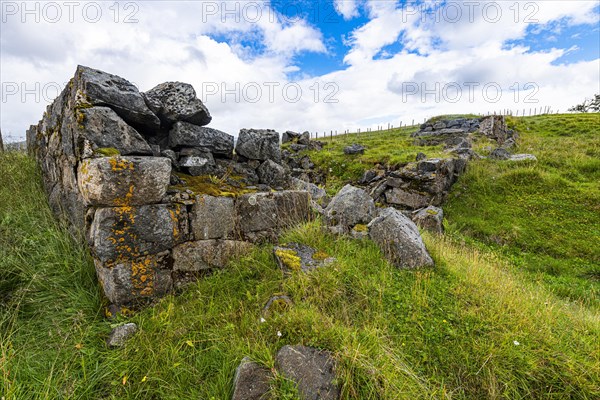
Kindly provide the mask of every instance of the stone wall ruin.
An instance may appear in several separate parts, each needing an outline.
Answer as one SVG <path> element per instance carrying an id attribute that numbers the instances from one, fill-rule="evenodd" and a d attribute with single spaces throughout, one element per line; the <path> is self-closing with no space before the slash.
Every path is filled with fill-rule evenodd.
<path id="1" fill-rule="evenodd" d="M 139 305 L 160 296 L 212 269 L 224 267 L 231 258 L 248 251 L 256 243 L 276 240 L 281 229 L 310 217 L 310 194 L 302 190 L 285 190 L 290 187 L 287 170 L 282 166 L 278 132 L 270 130 L 242 130 L 234 149 L 234 136 L 206 126 L 212 120 L 208 108 L 198 99 L 192 85 L 176 82 L 162 83 L 144 94 L 123 78 L 80 65 L 66 88 L 47 109 L 41 121 L 26 132 L 28 149 L 41 167 L 44 187 L 53 211 L 77 238 L 85 238 L 91 250 L 99 280 L 108 301 L 115 307 Z"/>

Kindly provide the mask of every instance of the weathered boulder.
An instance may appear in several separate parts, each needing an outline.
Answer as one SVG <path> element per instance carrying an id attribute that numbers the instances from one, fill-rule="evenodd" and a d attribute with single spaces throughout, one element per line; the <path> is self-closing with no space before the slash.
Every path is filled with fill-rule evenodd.
<path id="1" fill-rule="evenodd" d="M 237 368 L 236 371 L 234 381 L 234 388 L 232 400 L 267 400 L 269 399 L 268 395 L 270 390 L 270 381 L 272 376 L 269 370 L 252 361 L 249 357 L 245 357 Z"/>
<path id="2" fill-rule="evenodd" d="M 370 238 L 380 247 L 382 251 L 391 263 L 400 268 L 416 268 L 433 265 L 433 261 L 426 249 L 417 227 L 412 221 L 399 211 L 393 208 L 386 208 L 380 212 L 379 216 L 372 220 L 368 226 Z"/>
<path id="3" fill-rule="evenodd" d="M 93 211 L 93 218 L 87 233 L 93 255 L 99 260 L 107 264 L 117 261 L 136 258 L 143 255 L 154 254 L 170 249 L 178 243 L 188 239 L 189 235 L 187 212 L 185 206 L 177 204 L 154 204 L 150 205 L 101 208 Z"/>
<path id="4" fill-rule="evenodd" d="M 165 82 L 142 94 L 148 107 L 164 122 L 169 126 L 178 121 L 183 121 L 202 126 L 209 124 L 212 118 L 208 110 L 202 102 L 196 97 L 196 93 L 192 85 L 186 83 L 176 82 Z"/>
<path id="5" fill-rule="evenodd" d="M 136 128 L 151 132 L 158 132 L 160 125 L 160 120 L 148 107 L 136 86 L 121 77 L 98 70 L 83 66 L 78 66 L 75 77 L 72 82 L 77 93 L 78 97 L 78 107 L 85 106 L 106 106 L 111 108 L 129 124 Z"/>
<path id="6" fill-rule="evenodd" d="M 279 133 L 273 130 L 241 129 L 239 135 L 235 150 L 237 154 L 252 160 L 262 160 L 260 161 L 272 160 L 278 163 L 281 161 L 281 153 L 279 143 Z"/>
<path id="7" fill-rule="evenodd" d="M 83 140 L 89 141 L 90 148 L 94 151 L 105 149 L 113 149 L 118 151 L 122 155 L 152 155 L 152 150 L 148 144 L 138 132 L 130 126 L 114 111 L 108 107 L 93 107 L 78 109 L 77 112 L 78 128 L 83 131 L 82 136 Z"/>
<path id="8" fill-rule="evenodd" d="M 318 251 L 312 247 L 298 243 L 291 243 L 281 246 L 275 246 L 273 250 L 276 261 L 281 270 L 287 274 L 294 272 L 308 272 L 331 263 L 335 261 L 335 258 L 331 257 L 322 251 Z"/>
<path id="9" fill-rule="evenodd" d="M 204 127 L 185 122 L 176 122 L 169 133 L 169 145 L 174 148 L 185 147 L 193 147 L 203 149 L 204 151 L 229 157 L 233 154 L 234 144 L 234 137 L 224 132 L 212 128 Z"/>
<path id="10" fill-rule="evenodd" d="M 127 323 L 113 328 L 108 337 L 106 342 L 109 347 L 120 347 L 124 345 L 128 339 L 132 337 L 137 332 L 138 328 L 135 323 Z"/>
<path id="11" fill-rule="evenodd" d="M 364 154 L 364 153 L 366 149 L 365 147 L 359 144 L 352 144 L 352 145 L 345 147 L 344 150 L 343 150 L 345 154 L 350 155 L 360 154 Z"/>
<path id="12" fill-rule="evenodd" d="M 372 220 L 375 215 L 376 208 L 373 200 L 364 190 L 350 185 L 345 185 L 331 201 L 325 209 L 325 222 L 331 226 L 339 226 L 344 230 L 349 229 L 358 224 L 365 224 Z"/>
<path id="13" fill-rule="evenodd" d="M 173 271 L 196 272 L 217 268 L 222 268 L 226 267 L 230 260 L 248 253 L 255 247 L 252 244 L 244 241 L 226 240 L 201 240 L 193 242 L 187 242 L 177 246 L 173 250 Z"/>
<path id="14" fill-rule="evenodd" d="M 229 197 L 215 197 L 207 195 L 198 195 L 193 206 L 190 217 L 193 235 L 196 240 L 217 239 L 231 238 L 235 229 L 236 217 L 235 212 L 234 199 Z"/>
<path id="15" fill-rule="evenodd" d="M 309 145 L 311 144 L 310 137 L 310 133 L 307 131 L 306 131 L 302 133 L 298 139 L 298 144 L 303 145 Z"/>
<path id="16" fill-rule="evenodd" d="M 336 400 L 340 398 L 340 390 L 336 382 L 336 365 L 335 361 L 330 353 L 326 351 L 300 345 L 292 346 L 287 345 L 281 348 L 276 357 L 276 365 L 279 372 L 285 377 L 296 383 L 302 400 Z"/>
<path id="17" fill-rule="evenodd" d="M 283 167 L 275 162 L 271 160 L 267 160 L 263 162 L 257 170 L 258 175 L 261 183 L 268 185 L 272 187 L 282 187 L 286 185 L 288 180 L 288 175 Z"/>
<path id="18" fill-rule="evenodd" d="M 490 154 L 490 158 L 498 160 L 506 160 L 510 159 L 511 155 L 506 149 L 502 148 L 495 148 Z"/>
<path id="19" fill-rule="evenodd" d="M 173 283 L 169 263 L 169 252 L 163 252 L 156 254 L 148 255 L 129 259 L 125 259 L 110 263 L 102 263 L 99 259 L 94 260 L 98 279 L 105 295 L 110 302 L 117 305 L 124 305 L 139 304 L 144 301 L 163 296 L 170 292 Z"/>
<path id="20" fill-rule="evenodd" d="M 412 218 L 416 225 L 423 229 L 425 229 L 435 233 L 442 234 L 443 232 L 443 211 L 441 208 L 430 206 L 420 210 L 414 214 Z"/>
<path id="21" fill-rule="evenodd" d="M 125 206 L 147 204 L 160 202 L 167 190 L 170 180 L 171 168 L 171 162 L 168 158 L 154 157 L 138 157 L 134 156 L 120 157 L 116 156 L 81 160 L 77 172 L 77 183 L 80 191 L 87 203 L 94 206 Z"/>

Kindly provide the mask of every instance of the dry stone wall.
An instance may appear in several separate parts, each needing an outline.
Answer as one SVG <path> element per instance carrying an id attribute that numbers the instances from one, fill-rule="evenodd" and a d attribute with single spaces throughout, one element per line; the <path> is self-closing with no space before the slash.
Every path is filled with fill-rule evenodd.
<path id="1" fill-rule="evenodd" d="M 284 190 L 290 186 L 288 170 L 282 166 L 278 132 L 270 130 L 242 130 L 235 151 L 233 135 L 205 126 L 211 121 L 211 116 L 190 85 L 177 82 L 163 83 L 145 93 L 140 93 L 134 85 L 120 77 L 79 65 L 75 75 L 60 95 L 47 109 L 41 121 L 27 131 L 28 148 L 41 167 L 44 186 L 52 209 L 59 219 L 67 224 L 74 236 L 85 238 L 91 250 L 99 280 L 107 299 L 115 307 L 140 305 L 165 294 L 208 271 L 226 266 L 230 259 L 250 250 L 253 244 L 267 240 L 275 241 L 280 230 L 310 217 L 310 194 L 303 190 Z"/>

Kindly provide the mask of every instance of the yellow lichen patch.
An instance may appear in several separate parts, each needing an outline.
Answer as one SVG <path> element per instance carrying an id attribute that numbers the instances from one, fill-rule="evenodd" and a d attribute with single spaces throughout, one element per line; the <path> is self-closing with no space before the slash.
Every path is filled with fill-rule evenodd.
<path id="1" fill-rule="evenodd" d="M 175 174 L 185 182 L 185 184 L 173 186 L 175 189 L 182 190 L 190 190 L 195 194 L 205 194 L 217 197 L 237 197 L 247 193 L 253 193 L 257 190 L 247 189 L 240 182 L 240 187 L 235 187 L 220 180 L 215 179 L 215 177 L 208 175 L 196 176 L 192 176 L 180 173 Z M 235 178 L 235 176 L 231 176 L 231 178 Z"/>
<path id="2" fill-rule="evenodd" d="M 314 260 L 321 261 L 325 260 L 329 258 L 329 256 L 326 252 L 319 250 L 314 253 L 312 257 Z"/>
<path id="3" fill-rule="evenodd" d="M 367 232 L 368 230 L 368 229 L 367 225 L 362 224 L 358 224 L 353 227 L 353 229 L 354 231 L 359 232 Z"/>
<path id="4" fill-rule="evenodd" d="M 296 251 L 289 249 L 277 249 L 275 252 L 276 255 L 283 264 L 287 267 L 293 271 L 299 271 L 301 268 L 301 259 L 298 255 Z"/>
<path id="5" fill-rule="evenodd" d="M 426 212 L 427 214 L 432 215 L 438 215 L 438 212 L 432 209 L 427 209 Z"/>

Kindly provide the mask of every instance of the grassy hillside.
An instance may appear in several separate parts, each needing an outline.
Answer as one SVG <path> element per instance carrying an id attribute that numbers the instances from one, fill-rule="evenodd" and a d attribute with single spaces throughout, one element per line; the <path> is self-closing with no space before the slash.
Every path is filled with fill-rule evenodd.
<path id="1" fill-rule="evenodd" d="M 448 232 L 444 237 L 425 236 L 426 243 L 436 262 L 436 268 L 401 272 L 382 260 L 379 250 L 370 242 L 335 238 L 322 231 L 317 220 L 288 232 L 283 241 L 299 241 L 318 248 L 337 258 L 335 264 L 310 274 L 283 278 L 266 246 L 188 288 L 181 296 L 166 298 L 129 319 L 139 325 L 140 331 L 123 349 L 109 350 L 103 341 L 114 322 L 105 319 L 91 261 L 83 247 L 71 241 L 67 233 L 54 222 L 43 195 L 34 163 L 22 154 L 0 154 L 0 395 L 8 399 L 37 398 L 230 399 L 235 367 L 246 354 L 272 368 L 276 352 L 282 345 L 302 343 L 331 350 L 339 361 L 339 375 L 344 399 L 497 398 L 557 398 L 588 399 L 600 397 L 600 324 L 598 298 L 599 188 L 599 121 L 596 116 L 529 117 L 512 121 L 522 133 L 521 151 L 537 154 L 539 163 L 513 165 L 483 160 L 473 164 L 457 185 L 446 208 Z M 401 163 L 421 150 L 409 146 L 408 130 L 396 130 L 393 134 L 375 133 L 335 139 L 317 162 L 332 169 L 329 184 L 334 187 L 353 177 L 331 167 L 345 163 L 355 173 L 377 162 Z M 273 294 L 290 295 L 295 305 L 275 312 L 261 322 L 261 309 Z M 275 399 L 296 399 L 294 386 L 279 376 L 272 384 Z M 339 154 L 346 141 L 367 144 L 370 150 L 364 156 L 350 157 Z M 426 149 L 428 156 L 440 149 Z M 389 159 L 375 159 L 387 152 Z"/>

